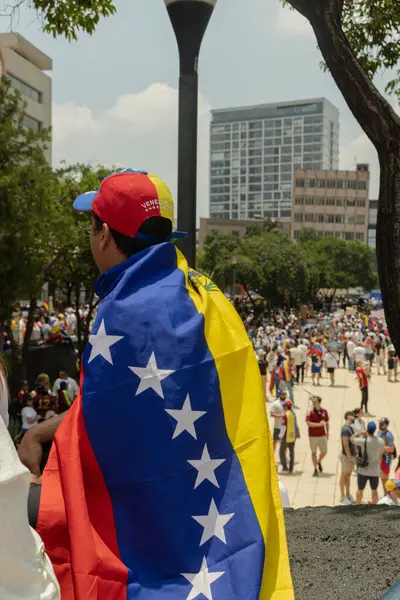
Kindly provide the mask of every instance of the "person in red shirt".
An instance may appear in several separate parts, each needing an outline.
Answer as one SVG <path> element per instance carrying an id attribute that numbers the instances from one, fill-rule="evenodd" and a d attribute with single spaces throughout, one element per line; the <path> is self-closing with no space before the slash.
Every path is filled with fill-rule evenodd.
<path id="1" fill-rule="evenodd" d="M 357 377 L 358 379 L 361 392 L 361 410 L 365 409 L 364 410 L 367 416 L 371 416 L 368 411 L 369 389 L 369 385 L 370 373 L 366 371 L 365 367 L 364 367 L 362 362 L 358 362 L 356 370 Z"/>
<path id="2" fill-rule="evenodd" d="M 322 461 L 327 454 L 328 446 L 327 442 L 329 437 L 329 416 L 327 411 L 321 407 L 322 398 L 313 395 L 312 400 L 313 408 L 307 413 L 306 422 L 308 426 L 309 438 L 313 464 L 314 468 L 314 477 L 318 477 L 318 471 L 323 472 Z M 319 448 L 319 457 L 316 455 Z"/>

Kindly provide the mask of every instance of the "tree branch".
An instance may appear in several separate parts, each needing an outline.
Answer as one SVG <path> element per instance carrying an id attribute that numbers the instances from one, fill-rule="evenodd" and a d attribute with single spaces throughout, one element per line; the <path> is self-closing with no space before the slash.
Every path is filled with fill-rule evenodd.
<path id="1" fill-rule="evenodd" d="M 387 148 L 391 145 L 393 133 L 397 139 L 400 135 L 400 119 L 390 105 L 379 92 L 361 66 L 352 50 L 346 37 L 341 27 L 341 16 L 343 8 L 343 0 L 287 0 L 292 6 L 308 19 L 315 33 L 320 50 L 335 82 L 339 88 L 352 113 L 376 148 Z"/>

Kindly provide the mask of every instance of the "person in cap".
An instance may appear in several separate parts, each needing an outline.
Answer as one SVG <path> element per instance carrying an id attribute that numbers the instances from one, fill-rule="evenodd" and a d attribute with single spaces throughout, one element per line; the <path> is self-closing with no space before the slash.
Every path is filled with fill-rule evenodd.
<path id="1" fill-rule="evenodd" d="M 295 457 L 295 442 L 300 436 L 299 428 L 298 428 L 296 415 L 293 410 L 293 404 L 291 400 L 287 400 L 283 402 L 284 411 L 280 436 L 281 441 L 280 450 L 280 459 L 282 467 L 282 474 L 289 474 L 293 473 Z M 286 455 L 288 450 L 289 452 L 289 468 L 287 465 L 287 460 Z"/>
<path id="2" fill-rule="evenodd" d="M 294 598 L 279 492 L 259 368 L 253 349 L 242 322 L 230 302 L 209 279 L 191 269 L 180 251 L 171 242 L 183 234 L 173 233 L 174 204 L 168 186 L 154 175 L 129 169 L 104 178 L 99 191 L 79 195 L 73 206 L 91 216 L 90 246 L 101 275 L 94 288 L 100 299 L 89 342 L 82 356 L 80 391 L 56 433 L 42 481 L 38 528 L 56 570 L 63 600 L 124 600 L 135 597 L 144 600 L 212 596 L 237 600 L 258 598 L 262 587 L 268 597 Z M 241 572 L 234 582 L 229 574 Z"/>
<path id="3" fill-rule="evenodd" d="M 386 480 L 385 486 L 386 494 L 378 501 L 378 505 L 400 506 L 400 481 L 396 480 Z"/>
<path id="4" fill-rule="evenodd" d="M 358 448 L 359 454 L 357 461 L 357 484 L 356 503 L 361 504 L 363 497 L 363 493 L 365 488 L 368 481 L 371 489 L 372 503 L 375 504 L 378 502 L 378 492 L 380 468 L 380 463 L 383 452 L 383 441 L 375 435 L 376 429 L 376 423 L 372 421 L 368 423 L 366 432 L 360 432 L 351 436 L 350 441 Z"/>
<path id="5" fill-rule="evenodd" d="M 392 462 L 395 449 L 393 433 L 389 429 L 389 419 L 385 417 L 382 417 L 379 422 L 379 428 L 378 437 L 383 440 L 384 446 L 384 451 L 382 456 L 381 463 L 380 475 L 383 488 L 385 490 L 385 482 L 389 479 Z"/>

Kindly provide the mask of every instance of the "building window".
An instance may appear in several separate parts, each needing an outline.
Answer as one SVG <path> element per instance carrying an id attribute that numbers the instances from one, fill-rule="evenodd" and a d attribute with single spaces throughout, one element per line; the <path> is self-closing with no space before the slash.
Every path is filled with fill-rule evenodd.
<path id="1" fill-rule="evenodd" d="M 306 197 L 305 200 L 305 204 L 308 205 L 314 205 L 314 197 Z"/>
<path id="2" fill-rule="evenodd" d="M 354 232 L 345 232 L 345 238 L 347 241 L 351 241 L 354 240 L 355 235 Z"/>
<path id="3" fill-rule="evenodd" d="M 316 200 L 316 204 L 322 206 L 326 205 L 325 204 L 325 198 L 323 197 L 317 197 Z"/>
<path id="4" fill-rule="evenodd" d="M 367 189 L 367 182 L 365 181 L 358 181 L 358 189 L 365 190 Z"/>
<path id="5" fill-rule="evenodd" d="M 303 222 L 303 213 L 295 213 L 294 218 L 295 216 L 295 222 Z"/>
<path id="6" fill-rule="evenodd" d="M 38 103 L 42 103 L 42 93 L 32 87 L 26 83 L 25 83 L 16 77 L 10 74 L 6 74 L 10 82 L 12 87 L 17 90 L 26 97 L 30 98 Z"/>
<path id="7" fill-rule="evenodd" d="M 304 197 L 296 197 L 295 200 L 295 204 L 298 205 L 303 205 L 304 203 Z"/>
<path id="8" fill-rule="evenodd" d="M 326 180 L 322 179 L 321 180 L 317 180 L 318 185 L 316 186 L 320 188 L 325 188 L 326 186 Z"/>
<path id="9" fill-rule="evenodd" d="M 357 199 L 356 203 L 358 207 L 365 207 L 365 200 L 363 199 Z"/>
<path id="10" fill-rule="evenodd" d="M 357 189 L 357 186 L 358 182 L 354 180 L 350 180 L 349 182 L 348 180 L 348 189 Z"/>
<path id="11" fill-rule="evenodd" d="M 41 122 L 34 118 L 27 115 L 24 115 L 24 117 L 22 121 L 22 125 L 33 130 L 37 132 L 41 130 L 43 126 Z"/>
<path id="12" fill-rule="evenodd" d="M 233 236 L 239 237 L 240 233 L 238 230 L 232 230 L 232 232 L 231 232 Z"/>
<path id="13" fill-rule="evenodd" d="M 328 206 L 334 206 L 335 204 L 335 198 L 326 198 L 326 200 L 325 204 Z"/>
<path id="14" fill-rule="evenodd" d="M 300 230 L 295 230 L 294 233 L 294 239 L 297 240 L 299 239 L 300 235 Z"/>
<path id="15" fill-rule="evenodd" d="M 327 215 L 326 216 L 326 222 L 329 223 L 334 223 L 335 221 L 335 215 L 329 214 Z"/>
<path id="16" fill-rule="evenodd" d="M 365 215 L 357 215 L 356 222 L 358 224 L 365 224 Z"/>
<path id="17" fill-rule="evenodd" d="M 314 215 L 313 213 L 309 213 L 304 215 L 304 221 L 307 222 L 314 222 Z"/>
<path id="18" fill-rule="evenodd" d="M 355 222 L 355 217 L 353 216 L 348 216 L 347 220 L 348 224 L 349 224 L 353 225 Z"/>
<path id="19" fill-rule="evenodd" d="M 291 215 L 291 210 L 281 210 L 281 214 L 279 215 L 283 218 L 292 216 Z"/>
<path id="20" fill-rule="evenodd" d="M 356 233 L 355 238 L 359 241 L 364 242 L 364 233 Z"/>
<path id="21" fill-rule="evenodd" d="M 324 216 L 326 215 L 322 214 L 320 214 L 316 215 L 317 219 L 315 220 L 319 223 L 323 223 L 324 221 Z"/>
<path id="22" fill-rule="evenodd" d="M 335 222 L 338 223 L 342 223 L 344 220 L 344 215 L 336 215 L 335 218 Z"/>
<path id="23" fill-rule="evenodd" d="M 336 206 L 342 206 L 342 198 L 336 198 Z"/>
<path id="24" fill-rule="evenodd" d="M 334 179 L 330 180 L 327 180 L 327 188 L 331 189 L 336 188 L 336 180 L 332 180 Z"/>
<path id="25" fill-rule="evenodd" d="M 346 205 L 349 207 L 353 207 L 357 204 L 356 203 L 355 199 L 350 199 L 348 198 L 346 202 Z"/>

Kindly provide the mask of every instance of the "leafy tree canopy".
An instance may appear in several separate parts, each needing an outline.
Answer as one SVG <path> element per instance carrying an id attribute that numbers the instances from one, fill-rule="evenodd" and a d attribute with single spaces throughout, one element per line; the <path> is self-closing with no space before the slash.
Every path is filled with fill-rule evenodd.
<path id="1" fill-rule="evenodd" d="M 12 91 L 7 80 L 3 78 L 0 85 L 0 251 L 2 258 L 0 265 L 0 275 L 2 282 L 0 290 L 0 314 L 4 319 L 9 313 L 9 307 L 15 300 L 36 294 L 46 279 L 47 270 L 56 257 L 60 247 L 61 229 L 59 225 L 62 213 L 57 198 L 57 177 L 45 159 L 45 147 L 48 140 L 48 131 L 35 132 L 23 126 L 24 106 L 18 93 Z"/>
<path id="2" fill-rule="evenodd" d="M 331 237 L 321 237 L 313 230 L 303 230 L 298 243 L 293 242 L 287 235 L 278 229 L 271 231 L 264 231 L 250 231 L 241 239 L 231 235 L 218 233 L 208 235 L 205 241 L 201 267 L 223 288 L 229 287 L 234 280 L 247 288 L 259 293 L 273 305 L 282 304 L 285 298 L 290 297 L 292 303 L 315 300 L 319 290 L 325 287 L 334 290 L 360 286 L 369 291 L 376 285 L 377 279 L 373 266 L 372 253 L 368 246 L 356 241 L 348 241 Z"/>

